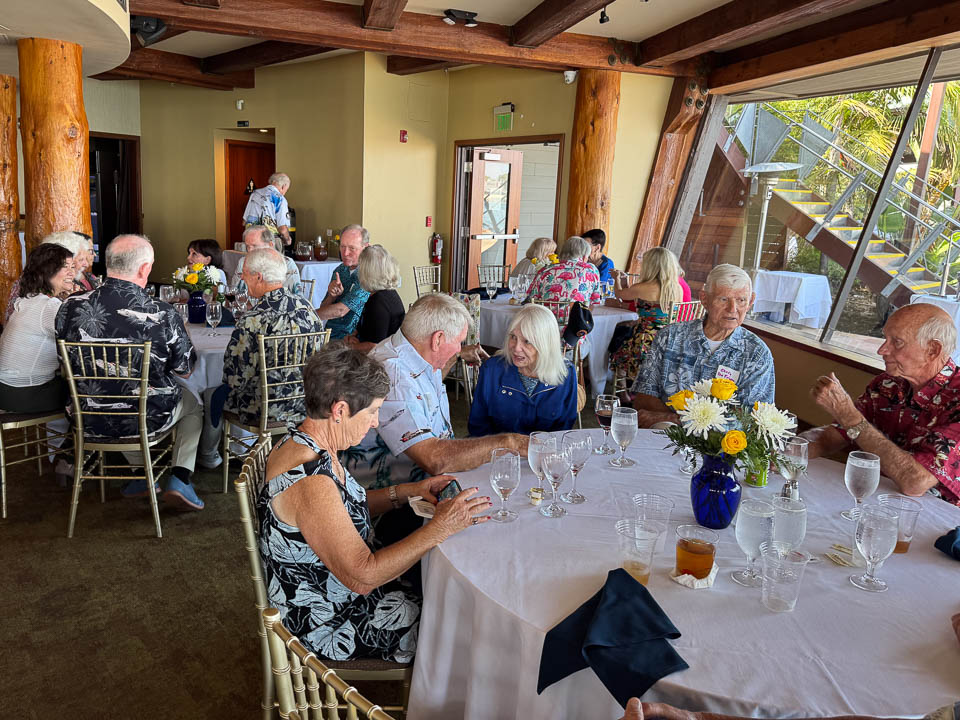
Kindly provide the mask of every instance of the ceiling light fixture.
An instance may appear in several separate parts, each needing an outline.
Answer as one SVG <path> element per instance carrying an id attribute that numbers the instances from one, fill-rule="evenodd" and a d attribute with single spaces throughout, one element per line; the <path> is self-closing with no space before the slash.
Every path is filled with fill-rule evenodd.
<path id="1" fill-rule="evenodd" d="M 474 12 L 452 9 L 446 9 L 444 13 L 443 21 L 449 25 L 455 25 L 459 22 L 462 22 L 464 26 L 469 28 L 476 27 L 478 23 L 475 19 L 478 13 Z"/>
<path id="2" fill-rule="evenodd" d="M 604 6 L 600 14 L 599 20 L 600 24 L 604 24 L 609 22 L 610 18 L 607 14 L 606 10 L 606 6 Z"/>
<path id="3" fill-rule="evenodd" d="M 261 133 L 268 133 L 269 131 L 268 129 L 264 128 L 260 128 L 259 131 Z"/>

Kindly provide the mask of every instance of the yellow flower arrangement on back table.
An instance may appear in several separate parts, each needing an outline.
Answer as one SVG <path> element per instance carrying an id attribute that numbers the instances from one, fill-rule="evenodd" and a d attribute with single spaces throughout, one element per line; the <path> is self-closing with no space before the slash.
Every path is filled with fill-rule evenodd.
<path id="1" fill-rule="evenodd" d="M 679 414 L 680 423 L 658 432 L 666 437 L 675 454 L 686 449 L 702 455 L 702 467 L 692 478 L 691 497 L 697 521 L 701 524 L 716 529 L 727 527 L 735 514 L 740 498 L 740 486 L 730 475 L 734 467 L 745 470 L 747 483 L 758 486 L 766 485 L 767 470 L 771 463 L 779 465 L 783 460 L 784 441 L 796 426 L 794 418 L 771 403 L 755 402 L 752 408 L 744 408 L 737 399 L 737 384 L 725 377 L 700 381 L 672 395 L 666 403 Z"/>

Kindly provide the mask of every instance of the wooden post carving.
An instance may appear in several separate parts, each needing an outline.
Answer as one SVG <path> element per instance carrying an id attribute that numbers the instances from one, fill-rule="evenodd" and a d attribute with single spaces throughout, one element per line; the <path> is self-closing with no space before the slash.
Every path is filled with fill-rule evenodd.
<path id="1" fill-rule="evenodd" d="M 568 236 L 594 228 L 600 228 L 609 231 L 610 205 L 613 166 L 620 99 L 620 73 L 616 71 L 580 69 L 578 81 L 571 150 L 566 231 Z"/>
<path id="2" fill-rule="evenodd" d="M 91 234 L 89 171 L 89 133 L 82 92 L 82 46 L 62 41 L 36 38 L 25 38 L 18 41 L 20 81 L 21 134 L 24 165 L 25 211 L 26 222 L 25 237 L 28 252 L 52 231 L 73 230 Z"/>
<path id="3" fill-rule="evenodd" d="M 16 78 L 0 74 L 0 313 L 4 313 L 11 286 L 19 276 L 21 271 L 21 256 L 17 231 L 19 213 L 16 101 Z"/>
<path id="4" fill-rule="evenodd" d="M 662 243 L 664 234 L 703 111 L 706 99 L 705 81 L 697 78 L 676 78 L 667 107 L 659 146 L 637 227 L 629 265 L 629 272 L 639 272 L 643 252 Z"/>

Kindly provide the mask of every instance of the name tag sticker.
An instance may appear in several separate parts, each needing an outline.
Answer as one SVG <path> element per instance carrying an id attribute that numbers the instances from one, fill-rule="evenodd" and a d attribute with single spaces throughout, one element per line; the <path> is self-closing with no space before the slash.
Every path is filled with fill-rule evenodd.
<path id="1" fill-rule="evenodd" d="M 736 383 L 738 380 L 740 372 L 731 368 L 721 365 L 717 368 L 716 378 L 728 379 Z"/>

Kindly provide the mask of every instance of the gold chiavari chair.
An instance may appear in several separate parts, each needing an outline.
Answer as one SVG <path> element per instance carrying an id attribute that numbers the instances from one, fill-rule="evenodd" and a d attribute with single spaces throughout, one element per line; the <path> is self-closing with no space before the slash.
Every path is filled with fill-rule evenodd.
<path id="1" fill-rule="evenodd" d="M 506 281 L 509 277 L 512 266 L 509 264 L 502 265 L 494 264 L 477 264 L 479 282 L 479 286 L 483 287 L 489 282 L 494 282 L 501 286 L 505 285 Z"/>
<path id="2" fill-rule="evenodd" d="M 314 295 L 315 279 L 301 279 L 301 294 L 313 308 L 314 305 L 313 298 Z"/>
<path id="3" fill-rule="evenodd" d="M 275 435 L 286 433 L 286 421 L 270 419 L 269 404 L 303 398 L 302 369 L 311 355 L 329 341 L 330 329 L 317 332 L 270 335 L 258 335 L 259 356 L 258 360 L 260 380 L 259 386 L 260 408 L 260 425 L 245 424 L 236 413 L 223 412 L 222 466 L 223 470 L 223 493 L 228 492 L 229 463 L 231 458 L 243 459 L 255 444 L 256 438 L 243 438 L 231 437 L 231 428 L 235 427 L 258 436 L 265 434 Z M 234 443 L 243 449 L 236 453 L 230 448 Z"/>
<path id="4" fill-rule="evenodd" d="M 689 301 L 687 302 L 678 302 L 673 304 L 670 313 L 669 323 L 682 322 L 686 322 L 703 318 L 705 310 L 700 301 Z"/>
<path id="5" fill-rule="evenodd" d="M 414 272 L 416 289 L 418 298 L 426 293 L 433 292 L 440 292 L 440 276 L 441 266 L 432 264 L 425 266 L 414 266 Z"/>
<path id="6" fill-rule="evenodd" d="M 401 706 L 381 706 L 373 703 L 346 681 L 351 680 L 394 680 L 403 678 L 407 688 L 413 666 L 401 666 L 383 661 L 354 661 L 325 664 L 282 624 L 279 611 L 270 607 L 261 613 L 270 646 L 270 654 L 281 718 L 295 717 L 292 713 L 298 713 L 299 718 L 321 720 L 321 711 L 325 711 L 327 720 L 340 720 L 339 709 L 346 709 L 346 720 L 357 720 L 361 716 L 370 720 L 394 720 L 388 711 L 405 713 L 406 695 Z M 347 674 L 347 668 L 361 663 L 374 663 L 394 665 L 396 669 Z M 324 700 L 321 704 L 319 689 L 321 682 L 325 690 Z"/>
<path id="7" fill-rule="evenodd" d="M 147 425 L 147 401 L 151 342 L 136 344 L 109 342 L 68 342 L 57 340 L 61 363 L 70 391 L 73 408 L 75 454 L 73 486 L 67 536 L 72 538 L 81 486 L 84 480 L 99 480 L 101 501 L 105 501 L 105 480 L 145 478 L 157 536 L 162 537 L 157 500 L 154 485 L 170 467 L 169 459 L 176 426 L 151 433 Z M 115 438 L 86 437 L 85 424 L 89 419 L 102 416 L 136 418 L 138 435 Z M 143 474 L 130 474 L 129 465 L 107 465 L 103 454 L 108 451 L 142 453 Z M 138 398 L 137 410 L 117 409 L 118 402 L 129 403 L 132 398 Z M 168 437 L 171 441 L 157 455 L 151 450 Z M 123 474 L 106 472 L 121 469 L 129 471 Z"/>
<path id="8" fill-rule="evenodd" d="M 249 562 L 251 579 L 253 583 L 261 654 L 261 707 L 264 720 L 270 720 L 274 717 L 275 689 L 268 641 L 263 623 L 262 611 L 268 607 L 266 587 L 258 543 L 260 529 L 256 513 L 256 496 L 265 478 L 265 467 L 272 444 L 272 436 L 266 434 L 261 436 L 245 459 L 239 477 L 233 482 L 238 499 L 245 546 Z"/>
<path id="9" fill-rule="evenodd" d="M 38 474 L 42 473 L 42 459 L 44 455 L 57 454 L 68 452 L 51 444 L 51 440 L 66 438 L 70 432 L 47 432 L 46 423 L 65 419 L 65 413 L 52 411 L 36 413 L 17 413 L 0 411 L 0 491 L 3 519 L 7 518 L 7 490 L 6 479 L 8 466 L 29 462 L 36 459 Z M 4 433 L 17 429 L 23 429 L 23 441 L 9 443 Z M 9 459 L 8 452 L 22 447 L 24 455 L 21 459 Z M 29 439 L 29 428 L 34 428 L 34 439 Z"/>

